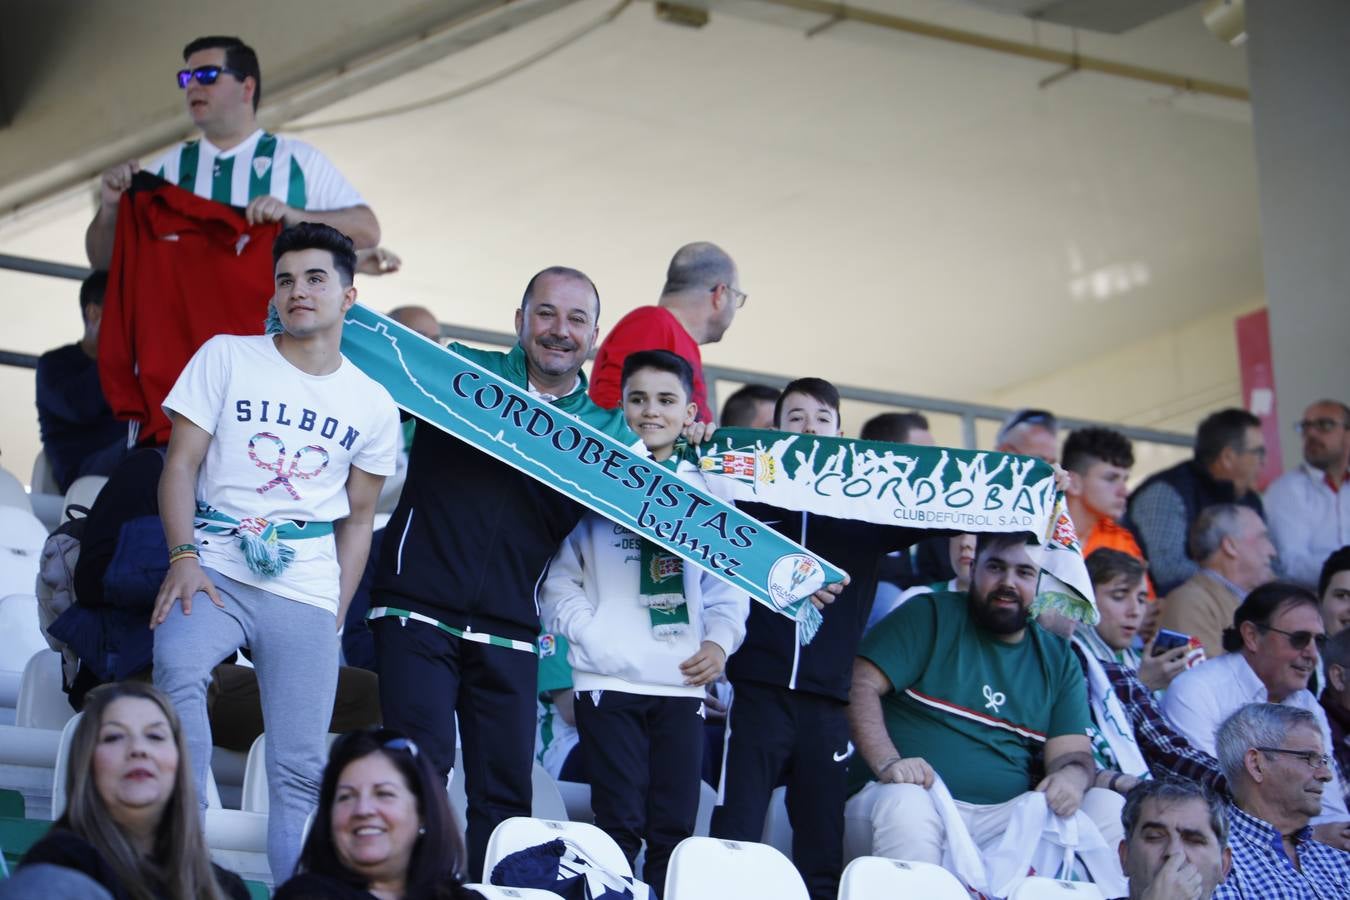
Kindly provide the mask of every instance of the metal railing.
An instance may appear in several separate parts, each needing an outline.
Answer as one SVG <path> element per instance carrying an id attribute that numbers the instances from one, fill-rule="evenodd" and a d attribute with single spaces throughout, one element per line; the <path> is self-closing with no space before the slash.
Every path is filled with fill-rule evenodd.
<path id="1" fill-rule="evenodd" d="M 963 446 L 970 448 L 977 447 L 977 422 L 983 420 L 1001 423 L 1014 411 L 1008 408 L 846 385 L 836 385 L 842 399 L 891 408 L 956 416 L 960 420 Z M 1061 428 L 1071 429 L 1095 425 L 1113 428 L 1134 441 L 1189 448 L 1192 444 L 1192 435 L 1149 428 L 1073 418 L 1059 417 Z M 88 268 L 0 253 L 0 269 L 80 281 L 91 273 Z M 731 367 L 704 365 L 704 373 L 709 389 L 709 404 L 716 407 L 716 382 L 725 381 L 739 384 L 758 383 L 780 388 L 788 383 L 788 377 Z M 444 338 L 492 346 L 511 347 L 517 340 L 513 333 L 441 323 L 441 333 Z M 35 368 L 38 356 L 20 352 L 0 350 L 0 365 Z"/>

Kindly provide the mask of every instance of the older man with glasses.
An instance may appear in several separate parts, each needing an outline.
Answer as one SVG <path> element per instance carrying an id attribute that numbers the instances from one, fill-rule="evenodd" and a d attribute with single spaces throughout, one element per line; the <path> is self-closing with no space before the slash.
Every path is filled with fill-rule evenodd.
<path id="1" fill-rule="evenodd" d="M 1325 900 L 1350 896 L 1350 854 L 1321 843 L 1310 824 L 1326 807 L 1326 801 L 1335 788 L 1332 762 L 1326 751 L 1325 724 L 1309 711 L 1284 705 L 1256 703 L 1239 708 L 1220 725 L 1216 738 L 1219 762 L 1233 792 L 1229 811 L 1232 870 L 1213 895 L 1216 900 Z"/>
<path id="2" fill-rule="evenodd" d="M 1295 426 L 1302 439 L 1303 462 L 1274 481 L 1267 490 L 1264 500 L 1272 535 L 1279 553 L 1284 573 L 1288 578 L 1309 587 L 1317 584 L 1320 567 L 1332 552 L 1350 542 L 1350 406 L 1342 402 L 1326 399 L 1311 404 Z"/>
<path id="3" fill-rule="evenodd" d="M 658 305 L 637 307 L 619 320 L 598 348 L 592 370 L 590 397 L 601 408 L 612 409 L 620 406 L 620 378 L 623 362 L 631 352 L 654 349 L 666 349 L 687 360 L 694 372 L 693 402 L 698 405 L 698 421 L 711 422 L 714 416 L 702 370 L 700 345 L 718 342 L 729 329 L 739 309 L 745 305 L 748 295 L 740 289 L 738 269 L 732 258 L 717 245 L 707 242 L 694 242 L 681 247 L 671 259 Z"/>
<path id="4" fill-rule="evenodd" d="M 1331 732 L 1324 713 L 1307 685 L 1317 666 L 1319 651 L 1326 638 L 1316 597 L 1309 591 L 1291 583 L 1271 582 L 1252 591 L 1234 613 L 1234 626 L 1226 630 L 1223 638 L 1228 654 L 1179 675 L 1168 689 L 1163 702 L 1163 713 L 1191 743 L 1223 761 L 1216 747 L 1216 732 L 1220 724 L 1237 710 L 1250 703 L 1271 703 L 1306 711 L 1319 730 L 1323 747 L 1330 746 Z M 1317 839 L 1344 850 L 1350 848 L 1350 818 L 1337 776 L 1333 771 L 1320 810 L 1312 813 Z"/>

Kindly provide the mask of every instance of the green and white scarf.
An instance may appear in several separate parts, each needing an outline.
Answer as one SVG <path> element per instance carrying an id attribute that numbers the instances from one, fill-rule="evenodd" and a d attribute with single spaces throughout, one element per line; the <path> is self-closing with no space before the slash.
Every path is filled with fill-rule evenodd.
<path id="1" fill-rule="evenodd" d="M 283 573 L 294 558 L 294 550 L 285 542 L 321 537 L 333 534 L 332 522 L 275 522 L 259 517 L 234 518 L 200 501 L 195 508 L 194 528 L 207 533 L 237 537 L 244 560 L 251 572 L 264 577 L 275 577 Z"/>
<path id="2" fill-rule="evenodd" d="M 660 640 L 674 641 L 687 633 L 690 621 L 687 602 L 683 589 L 684 560 L 676 554 L 666 551 L 649 540 L 640 539 L 639 600 L 649 611 L 653 635 Z"/>
<path id="3" fill-rule="evenodd" d="M 1090 581 L 1062 494 L 1056 491 L 1053 467 L 1040 460 L 1012 454 L 876 442 L 747 429 L 720 429 L 700 449 L 700 466 L 706 477 L 724 480 L 732 498 L 824 515 L 883 524 L 968 532 L 1030 533 L 1036 544 L 1042 572 L 1040 590 L 1031 610 L 1033 616 L 1048 608 L 1090 625 L 1098 620 Z"/>
<path id="4" fill-rule="evenodd" d="M 640 538 L 638 599 L 648 609 L 653 635 L 659 640 L 674 641 L 686 634 L 690 623 L 687 599 L 684 593 L 684 559 L 643 538 Z M 659 464 L 673 472 L 677 471 L 682 458 L 688 455 L 687 446 L 680 442 L 670 457 Z"/>
<path id="5" fill-rule="evenodd" d="M 636 449 L 637 439 L 624 425 L 621 412 L 599 410 L 579 391 L 548 404 L 528 393 L 523 350 L 518 347 L 505 354 L 439 346 L 382 315 L 357 304 L 347 311 L 341 349 L 345 357 L 384 387 L 402 409 L 558 491 L 669 552 L 695 564 L 777 612 L 797 621 L 799 641 L 809 643 L 823 621 L 809 598 L 824 585 L 844 580 L 845 573 L 720 499 L 657 465 Z"/>

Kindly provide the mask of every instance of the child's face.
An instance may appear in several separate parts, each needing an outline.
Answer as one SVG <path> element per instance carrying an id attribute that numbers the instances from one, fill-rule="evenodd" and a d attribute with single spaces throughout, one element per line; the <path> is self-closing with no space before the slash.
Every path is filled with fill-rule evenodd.
<path id="1" fill-rule="evenodd" d="M 654 369 L 644 368 L 633 372 L 623 386 L 624 414 L 629 427 L 640 436 L 648 450 L 655 453 L 669 450 L 680 436 L 686 426 L 693 422 L 697 414 L 697 406 L 689 401 L 688 395 L 680 379 L 674 374 Z"/>
<path id="2" fill-rule="evenodd" d="M 839 435 L 839 418 L 838 411 L 806 393 L 793 392 L 786 395 L 782 401 L 778 427 L 781 431 L 832 437 Z"/>

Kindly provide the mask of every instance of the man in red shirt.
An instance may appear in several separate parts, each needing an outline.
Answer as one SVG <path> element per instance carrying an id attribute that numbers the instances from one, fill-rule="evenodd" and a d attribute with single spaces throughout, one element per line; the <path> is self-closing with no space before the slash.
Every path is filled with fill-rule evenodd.
<path id="1" fill-rule="evenodd" d="M 737 268 L 730 255 L 710 242 L 695 242 L 680 248 L 670 262 L 664 288 L 656 306 L 639 307 L 622 318 L 600 345 L 592 370 L 590 396 L 597 405 L 610 410 L 620 405 L 620 376 L 624 359 L 634 351 L 665 348 L 689 361 L 694 373 L 693 401 L 699 406 L 699 421 L 710 422 L 713 418 L 701 365 L 700 345 L 719 341 L 730 326 L 738 309 L 744 305 L 747 295 L 740 290 Z"/>

